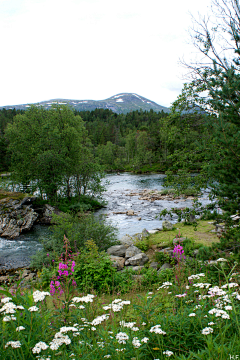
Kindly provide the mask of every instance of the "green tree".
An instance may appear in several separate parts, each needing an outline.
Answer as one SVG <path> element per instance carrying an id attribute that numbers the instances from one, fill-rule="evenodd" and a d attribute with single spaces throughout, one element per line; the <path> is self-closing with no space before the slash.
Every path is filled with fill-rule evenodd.
<path id="1" fill-rule="evenodd" d="M 239 93 L 240 85 L 240 8 L 238 0 L 213 0 L 213 15 L 208 22 L 203 18 L 196 22 L 192 35 L 193 42 L 205 60 L 190 64 L 185 64 L 191 71 L 192 75 L 192 79 L 190 83 L 186 84 L 180 96 L 174 105 L 175 110 L 177 108 L 181 110 L 198 105 L 205 110 L 205 125 L 207 129 L 211 134 L 211 142 L 203 140 L 202 146 L 206 159 L 204 167 L 207 175 L 206 179 L 211 181 L 212 191 L 214 195 L 218 197 L 221 207 L 233 213 L 240 208 L 240 111 L 239 113 L 240 101 Z"/>
<path id="2" fill-rule="evenodd" d="M 83 148 L 83 139 L 86 135 L 84 124 L 80 116 L 75 116 L 73 112 L 66 106 L 57 105 L 48 110 L 33 106 L 22 115 L 17 115 L 12 124 L 8 124 L 6 131 L 6 135 L 9 142 L 9 149 L 11 156 L 11 168 L 13 176 L 13 180 L 18 184 L 29 185 L 34 189 L 39 189 L 41 195 L 52 201 L 56 200 L 59 190 L 66 185 L 67 190 L 65 195 L 69 196 L 74 192 L 74 181 L 70 184 L 70 178 L 75 177 L 81 169 L 80 165 Z"/>
<path id="3" fill-rule="evenodd" d="M 153 155 L 149 145 L 150 145 L 150 139 L 146 131 L 138 131 L 136 135 L 136 153 L 134 159 L 134 161 L 135 169 L 139 170 L 143 165 L 147 164 L 151 164 Z"/>

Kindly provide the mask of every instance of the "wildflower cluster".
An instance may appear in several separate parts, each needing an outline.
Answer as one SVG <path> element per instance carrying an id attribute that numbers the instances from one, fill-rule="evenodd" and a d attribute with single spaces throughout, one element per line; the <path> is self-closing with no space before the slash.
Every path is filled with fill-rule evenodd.
<path id="1" fill-rule="evenodd" d="M 44 300 L 46 296 L 50 296 L 50 293 L 48 292 L 42 291 L 36 290 L 38 291 L 33 292 L 33 298 L 34 302 L 44 301 L 42 300 Z"/>
<path id="2" fill-rule="evenodd" d="M 115 299 L 112 303 L 106 306 L 103 306 L 104 311 L 105 310 L 109 310 L 110 309 L 114 312 L 118 312 L 122 310 L 124 305 L 129 305 L 130 303 L 130 301 L 124 301 L 120 299 Z"/>
<path id="3" fill-rule="evenodd" d="M 59 263 L 59 271 L 58 269 L 59 276 L 64 276 L 73 275 L 75 265 L 75 261 L 73 261 L 69 264 L 66 264 L 62 262 Z"/>
<path id="4" fill-rule="evenodd" d="M 76 303 L 83 302 L 87 303 L 89 302 L 93 302 L 93 300 L 95 296 L 96 295 L 89 294 L 88 295 L 81 297 L 75 297 L 71 299 L 72 303 Z"/>
<path id="5" fill-rule="evenodd" d="M 163 289 L 161 288 L 168 289 L 170 285 L 171 287 L 172 285 L 172 283 L 170 282 L 164 282 L 157 290 Z"/>
<path id="6" fill-rule="evenodd" d="M 0 341 L 0 353 L 4 359 L 11 359 L 13 352 L 16 359 L 32 358 L 42 360 L 59 358 L 59 360 L 84 358 L 95 359 L 100 358 L 113 360 L 131 358 L 161 359 L 170 357 L 183 358 L 190 352 L 204 358 L 204 351 L 209 353 L 209 357 L 214 358 L 214 342 L 219 348 L 222 342 L 227 347 L 227 337 L 231 338 L 237 351 L 240 341 L 238 334 L 238 313 L 240 309 L 240 301 L 239 286 L 237 282 L 231 282 L 217 286 L 201 280 L 208 274 L 200 273 L 185 277 L 185 282 L 181 284 L 176 280 L 166 281 L 158 285 L 156 293 L 147 291 L 145 297 L 140 297 L 136 305 L 130 306 L 135 300 L 114 299 L 108 304 L 103 303 L 100 297 L 92 294 L 70 295 L 59 303 L 56 310 L 48 309 L 49 302 L 43 303 L 51 292 L 35 290 L 32 296 L 27 295 L 24 305 L 19 305 L 19 298 L 6 297 L 1 300 L 0 317 L 1 315 L 0 330 L 3 335 Z M 61 265 L 59 282 L 71 278 L 72 260 L 66 268 Z M 182 333 L 188 334 L 190 328 L 192 333 L 190 337 L 197 341 L 189 341 L 189 336 L 183 337 Z M 69 316 L 61 317 L 67 307 L 70 307 Z M 166 290 L 171 287 L 172 296 L 165 296 Z M 168 305 L 159 311 L 159 306 L 164 305 L 165 298 Z M 69 288 L 63 286 L 64 294 Z"/>
<path id="7" fill-rule="evenodd" d="M 162 335 L 166 335 L 166 331 L 165 333 L 161 328 L 161 325 L 156 325 L 150 328 L 152 329 L 148 330 L 152 333 L 160 334 Z"/>
<path id="8" fill-rule="evenodd" d="M 177 245 L 175 245 L 173 252 L 173 257 L 179 262 L 183 260 L 184 258 L 185 260 L 185 256 L 182 254 L 184 254 L 184 250 L 183 247 L 179 244 Z"/>

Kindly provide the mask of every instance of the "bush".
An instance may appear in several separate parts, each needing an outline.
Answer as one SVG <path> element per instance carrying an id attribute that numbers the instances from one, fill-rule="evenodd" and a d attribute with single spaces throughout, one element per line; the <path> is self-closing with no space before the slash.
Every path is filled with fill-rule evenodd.
<path id="1" fill-rule="evenodd" d="M 47 289 L 49 286 L 50 282 L 52 278 L 58 275 L 57 270 L 56 268 L 48 268 L 44 266 L 38 273 L 38 277 L 40 278 L 40 285 L 41 289 Z"/>
<path id="2" fill-rule="evenodd" d="M 174 269 L 165 269 L 161 270 L 158 274 L 158 279 L 159 283 L 168 282 L 166 281 L 171 282 L 174 278 Z"/>
<path id="3" fill-rule="evenodd" d="M 182 245 L 184 249 L 184 254 L 192 257 L 193 255 L 193 251 L 198 248 L 199 248 L 199 245 L 196 245 L 193 240 L 187 238 L 187 239 L 183 241 Z"/>
<path id="4" fill-rule="evenodd" d="M 37 268 L 42 268 L 43 264 L 49 265 L 55 262 L 63 252 L 63 241 L 64 235 L 68 238 L 71 249 L 76 253 L 83 249 L 86 241 L 92 239 L 95 243 L 100 251 L 106 250 L 109 247 L 118 243 L 116 239 L 116 229 L 111 225 L 106 224 L 105 220 L 97 218 L 92 214 L 83 214 L 80 218 L 70 214 L 63 214 L 59 215 L 53 215 L 53 221 L 55 224 L 53 227 L 53 231 L 48 239 L 42 239 L 43 249 L 33 256 L 31 266 Z"/>
<path id="5" fill-rule="evenodd" d="M 141 240 L 139 240 L 135 242 L 135 246 L 141 250 L 142 252 L 146 252 L 151 246 L 151 242 L 149 237 L 147 237 Z"/>
<path id="6" fill-rule="evenodd" d="M 199 251 L 197 255 L 197 259 L 202 260 L 207 260 L 212 259 L 214 258 L 215 260 L 216 256 L 212 248 L 207 246 L 201 246 L 199 249 Z"/>
<path id="7" fill-rule="evenodd" d="M 156 252 L 155 254 L 155 258 L 156 262 L 157 262 L 161 265 L 163 265 L 165 263 L 176 264 L 176 262 L 174 258 L 167 253 L 161 252 Z"/>
<path id="8" fill-rule="evenodd" d="M 111 261 L 109 257 L 110 256 L 103 252 L 100 252 L 99 254 L 97 245 L 91 240 L 86 242 L 86 247 L 76 259 L 76 265 L 74 273 L 74 277 L 76 281 L 78 290 L 87 292 L 91 290 L 94 290 L 98 292 L 111 292 L 112 284 L 114 275 L 116 270 L 113 266 Z"/>
<path id="9" fill-rule="evenodd" d="M 90 210 L 95 210 L 103 207 L 104 206 L 104 202 L 102 202 L 98 201 L 98 200 L 86 195 L 83 195 L 79 196 L 71 197 L 70 200 L 67 198 L 59 198 L 58 201 L 58 207 L 60 211 L 73 213 L 82 212 Z"/>

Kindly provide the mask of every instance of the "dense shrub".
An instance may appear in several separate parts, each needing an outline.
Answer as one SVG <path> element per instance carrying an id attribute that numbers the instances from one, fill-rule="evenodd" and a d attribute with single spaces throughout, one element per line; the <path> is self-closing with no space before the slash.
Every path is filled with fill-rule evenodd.
<path id="1" fill-rule="evenodd" d="M 76 262 L 76 267 L 74 273 L 74 277 L 76 281 L 79 290 L 89 292 L 87 291 L 93 290 L 99 292 L 111 292 L 114 274 L 115 274 L 116 270 L 112 265 L 112 263 L 108 255 L 104 252 L 98 252 L 98 248 L 94 242 L 90 240 L 86 242 L 86 247 L 78 256 L 75 260 Z"/>
<path id="2" fill-rule="evenodd" d="M 101 219 L 97 218 L 92 214 L 84 214 L 80 217 L 65 213 L 60 215 L 54 215 L 53 220 L 54 224 L 52 233 L 49 238 L 42 239 L 43 249 L 32 257 L 32 266 L 36 268 L 40 268 L 44 265 L 49 265 L 56 261 L 63 251 L 63 239 L 64 235 L 68 238 L 72 251 L 76 253 L 82 250 L 86 241 L 92 239 L 95 243 L 100 251 L 106 250 L 109 247 L 118 243 L 116 239 L 116 230 L 112 225 L 106 224 L 104 218 Z"/>

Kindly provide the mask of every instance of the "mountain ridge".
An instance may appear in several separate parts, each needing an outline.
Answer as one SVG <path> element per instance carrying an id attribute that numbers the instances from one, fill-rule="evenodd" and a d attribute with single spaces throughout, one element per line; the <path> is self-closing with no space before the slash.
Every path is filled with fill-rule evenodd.
<path id="1" fill-rule="evenodd" d="M 144 111 L 150 111 L 151 109 L 156 112 L 163 111 L 169 113 L 170 109 L 166 107 L 160 105 L 146 98 L 135 93 L 119 93 L 108 98 L 104 100 L 81 100 L 63 99 L 59 98 L 50 100 L 42 101 L 37 103 L 27 104 L 23 104 L 7 106 L 1 106 L 0 109 L 11 109 L 15 108 L 16 109 L 25 110 L 31 106 L 31 105 L 42 106 L 48 109 L 55 104 L 65 104 L 71 106 L 74 110 L 81 111 L 91 111 L 97 108 L 109 109 L 118 114 L 123 113 L 125 114 L 129 112 L 142 109 Z"/>

